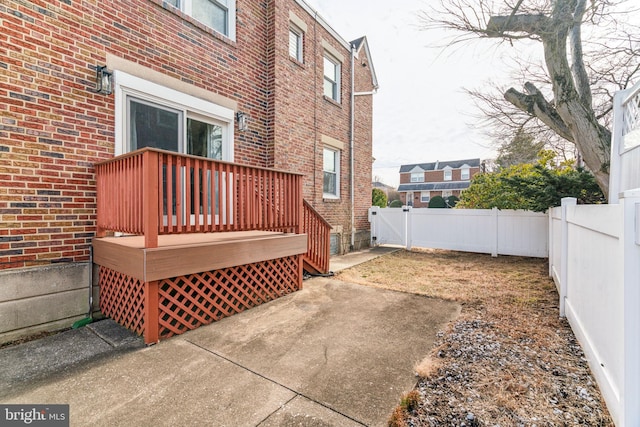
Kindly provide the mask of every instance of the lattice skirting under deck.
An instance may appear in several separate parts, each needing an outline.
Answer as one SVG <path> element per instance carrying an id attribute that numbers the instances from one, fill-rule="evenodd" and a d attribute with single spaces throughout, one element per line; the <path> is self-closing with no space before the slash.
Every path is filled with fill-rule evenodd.
<path id="1" fill-rule="evenodd" d="M 100 308 L 103 313 L 134 332 L 144 335 L 146 343 L 152 343 L 199 327 L 275 299 L 300 289 L 302 284 L 299 265 L 300 259 L 297 255 L 257 263 L 186 275 L 147 283 L 104 267 L 100 267 Z"/>
<path id="2" fill-rule="evenodd" d="M 145 324 L 145 309 L 144 282 L 140 280 L 108 268 L 100 266 L 99 273 L 100 297 L 100 311 L 106 316 L 111 318 L 121 325 L 134 332 L 140 335 L 144 334 Z"/>

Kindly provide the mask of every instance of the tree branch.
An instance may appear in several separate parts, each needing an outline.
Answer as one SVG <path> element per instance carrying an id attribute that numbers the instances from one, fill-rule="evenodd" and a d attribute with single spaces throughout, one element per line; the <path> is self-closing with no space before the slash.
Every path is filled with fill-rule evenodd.
<path id="1" fill-rule="evenodd" d="M 549 20 L 545 15 L 522 14 L 517 15 L 501 16 L 491 16 L 487 24 L 485 34 L 489 37 L 511 37 L 506 33 L 525 33 L 531 35 L 543 36 L 547 27 Z"/>
<path id="2" fill-rule="evenodd" d="M 506 91 L 504 98 L 518 108 L 536 117 L 556 132 L 563 138 L 571 142 L 575 142 L 570 130 L 561 118 L 555 109 L 544 97 L 534 84 L 530 83 L 526 83 L 525 88 L 529 94 L 522 93 L 513 88 Z"/>
<path id="3" fill-rule="evenodd" d="M 581 24 L 585 11 L 585 0 L 578 0 L 576 6 L 573 18 L 574 22 L 569 34 L 570 40 L 569 40 L 571 55 L 571 69 L 575 82 L 577 92 L 582 104 L 588 109 L 592 108 L 592 96 L 589 77 L 584 64 L 581 31 Z"/>

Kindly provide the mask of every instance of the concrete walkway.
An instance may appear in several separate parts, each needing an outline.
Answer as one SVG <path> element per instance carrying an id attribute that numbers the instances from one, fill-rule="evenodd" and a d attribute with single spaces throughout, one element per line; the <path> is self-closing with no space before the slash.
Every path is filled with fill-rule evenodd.
<path id="1" fill-rule="evenodd" d="M 416 382 L 413 368 L 431 349 L 436 332 L 460 312 L 456 304 L 418 296 L 354 285 L 331 278 L 315 278 L 304 282 L 304 290 L 149 347 L 143 347 L 140 340 L 108 321 L 97 322 L 83 329 L 67 332 L 29 343 L 0 350 L 0 403 L 69 403 L 71 426 L 147 426 L 182 426 L 201 425 L 226 426 L 383 426 L 403 393 L 409 391 Z M 385 249 L 375 249 L 334 259 L 331 267 L 336 270 L 382 255 Z M 76 354 L 83 348 L 92 348 L 96 353 L 89 358 Z"/>

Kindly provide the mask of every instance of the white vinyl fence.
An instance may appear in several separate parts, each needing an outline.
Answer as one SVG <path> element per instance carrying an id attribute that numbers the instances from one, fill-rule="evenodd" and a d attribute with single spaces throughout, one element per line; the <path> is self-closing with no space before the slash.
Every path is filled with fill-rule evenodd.
<path id="1" fill-rule="evenodd" d="M 567 318 L 586 355 L 587 359 L 616 425 L 620 427 L 640 426 L 640 190 L 629 190 L 622 194 L 618 204 L 604 205 L 575 205 L 575 199 L 563 199 L 563 206 L 550 210 L 549 219 L 550 250 L 549 257 L 550 274 L 556 283 L 560 297 L 560 313 Z"/>
<path id="2" fill-rule="evenodd" d="M 546 214 L 525 211 L 503 210 L 460 209 L 396 208 L 388 208 L 370 207 L 369 212 L 369 219 L 371 226 L 372 245 L 390 244 L 403 246 L 409 249 L 413 247 L 443 249 L 492 254 L 493 256 L 502 255 L 514 255 L 546 258 L 548 254 L 548 218 Z"/>
<path id="3" fill-rule="evenodd" d="M 630 88 L 616 93 L 614 99 L 614 126 L 612 131 L 609 205 L 576 205 L 576 199 L 563 199 L 562 206 L 550 210 L 549 215 L 512 211 L 491 211 L 436 209 L 389 209 L 371 208 L 369 214 L 373 244 L 395 244 L 410 248 L 414 246 L 500 254 L 546 257 L 548 247 L 549 273 L 558 288 L 561 317 L 565 315 L 582 347 L 615 423 L 619 427 L 640 427 L 640 82 Z M 548 232 L 548 238 L 542 238 Z"/>

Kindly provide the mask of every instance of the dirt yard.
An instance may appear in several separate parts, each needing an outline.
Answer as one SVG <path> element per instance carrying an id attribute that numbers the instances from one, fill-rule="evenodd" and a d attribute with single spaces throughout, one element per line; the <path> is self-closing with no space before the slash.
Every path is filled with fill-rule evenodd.
<path id="1" fill-rule="evenodd" d="M 415 365 L 418 378 L 416 389 L 403 397 L 402 402 L 391 416 L 389 425 L 396 426 L 609 426 L 613 424 L 578 343 L 566 320 L 559 318 L 558 297 L 554 284 L 549 278 L 547 260 L 504 256 L 496 258 L 485 255 L 437 250 L 399 251 L 338 273 L 338 279 L 360 284 L 426 295 L 459 302 L 463 306 L 460 317 L 439 334 L 439 339 L 430 355 Z"/>

